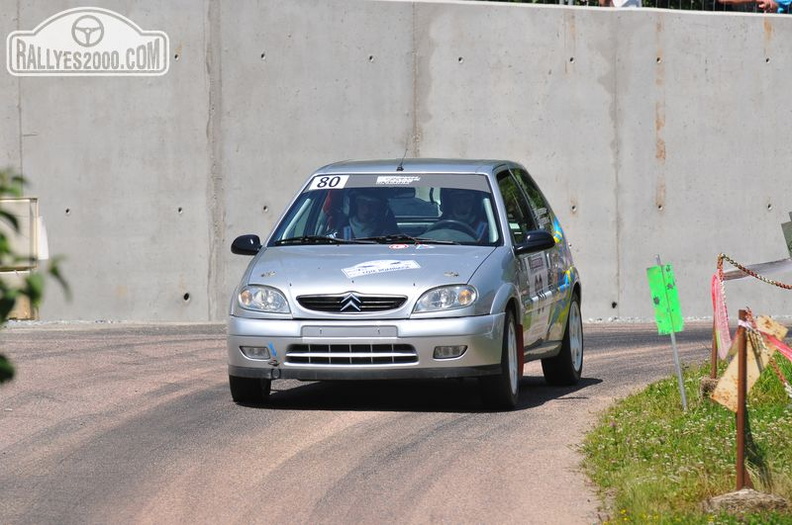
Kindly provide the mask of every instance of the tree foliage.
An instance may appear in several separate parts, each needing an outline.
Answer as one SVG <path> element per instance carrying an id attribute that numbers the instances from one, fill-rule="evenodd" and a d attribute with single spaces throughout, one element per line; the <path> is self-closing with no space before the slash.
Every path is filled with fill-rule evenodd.
<path id="1" fill-rule="evenodd" d="M 28 273 L 21 282 L 8 279 L 0 278 L 0 326 L 5 325 L 18 301 L 23 298 L 27 298 L 34 309 L 42 303 L 46 276 L 54 278 L 63 288 L 68 296 L 69 290 L 68 285 L 61 272 L 59 263 L 61 259 L 56 257 L 49 261 L 47 266 Z M 15 215 L 0 205 L 0 223 L 5 224 L 8 228 L 0 229 L 0 270 L 6 270 L 19 267 L 21 263 L 30 267 L 35 267 L 37 261 L 28 255 L 21 255 L 15 251 L 9 231 L 13 234 L 20 233 L 19 221 Z M 9 169 L 0 170 L 0 198 L 22 198 L 26 181 L 22 176 Z M 10 381 L 14 375 L 14 367 L 8 358 L 0 353 L 0 383 Z"/>

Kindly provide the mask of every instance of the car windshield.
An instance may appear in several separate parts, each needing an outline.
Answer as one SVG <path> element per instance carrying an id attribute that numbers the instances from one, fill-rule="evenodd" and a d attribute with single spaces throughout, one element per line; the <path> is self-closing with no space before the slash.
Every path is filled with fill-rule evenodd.
<path id="1" fill-rule="evenodd" d="M 268 245 L 374 243 L 457 244 L 491 246 L 501 243 L 495 206 L 490 187 L 485 176 L 476 174 L 334 175 L 316 175 L 296 199 L 276 228 Z"/>

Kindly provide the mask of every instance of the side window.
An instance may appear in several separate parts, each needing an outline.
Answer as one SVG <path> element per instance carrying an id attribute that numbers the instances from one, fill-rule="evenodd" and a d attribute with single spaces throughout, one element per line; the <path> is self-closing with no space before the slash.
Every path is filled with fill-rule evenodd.
<path id="1" fill-rule="evenodd" d="M 513 174 L 527 197 L 534 215 L 538 228 L 553 233 L 553 215 L 550 207 L 542 193 L 529 174 L 522 170 L 513 170 Z"/>
<path id="2" fill-rule="evenodd" d="M 515 243 L 521 243 L 525 241 L 527 232 L 537 229 L 531 212 L 527 204 L 519 187 L 509 172 L 505 171 L 498 175 L 498 183 L 505 205 L 509 229 Z"/>

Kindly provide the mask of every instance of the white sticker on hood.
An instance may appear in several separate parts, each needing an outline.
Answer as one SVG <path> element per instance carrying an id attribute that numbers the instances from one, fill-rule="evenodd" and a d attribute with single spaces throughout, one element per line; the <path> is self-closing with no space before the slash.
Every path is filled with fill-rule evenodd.
<path id="1" fill-rule="evenodd" d="M 378 260 L 361 263 L 349 268 L 342 269 L 343 273 L 349 278 L 359 277 L 365 275 L 420 268 L 420 266 L 415 260 Z"/>

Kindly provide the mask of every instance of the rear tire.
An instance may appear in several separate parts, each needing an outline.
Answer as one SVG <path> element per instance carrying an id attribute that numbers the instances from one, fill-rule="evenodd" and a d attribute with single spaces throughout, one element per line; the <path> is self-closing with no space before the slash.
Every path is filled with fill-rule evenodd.
<path id="1" fill-rule="evenodd" d="M 480 394 L 485 406 L 490 408 L 511 410 L 516 407 L 519 395 L 519 380 L 521 373 L 519 366 L 518 349 L 518 342 L 514 317 L 511 312 L 506 312 L 504 324 L 501 363 L 501 374 L 479 377 Z"/>
<path id="2" fill-rule="evenodd" d="M 578 383 L 581 376 L 583 364 L 583 337 L 582 320 L 580 312 L 580 301 L 578 295 L 573 295 L 569 311 L 566 328 L 559 354 L 552 358 L 542 359 L 542 367 L 544 376 L 548 384 L 557 386 L 574 385 Z"/>
<path id="3" fill-rule="evenodd" d="M 234 402 L 244 404 L 262 404 L 266 402 L 269 396 L 271 388 L 271 379 L 229 376 L 229 382 L 232 398 Z"/>

